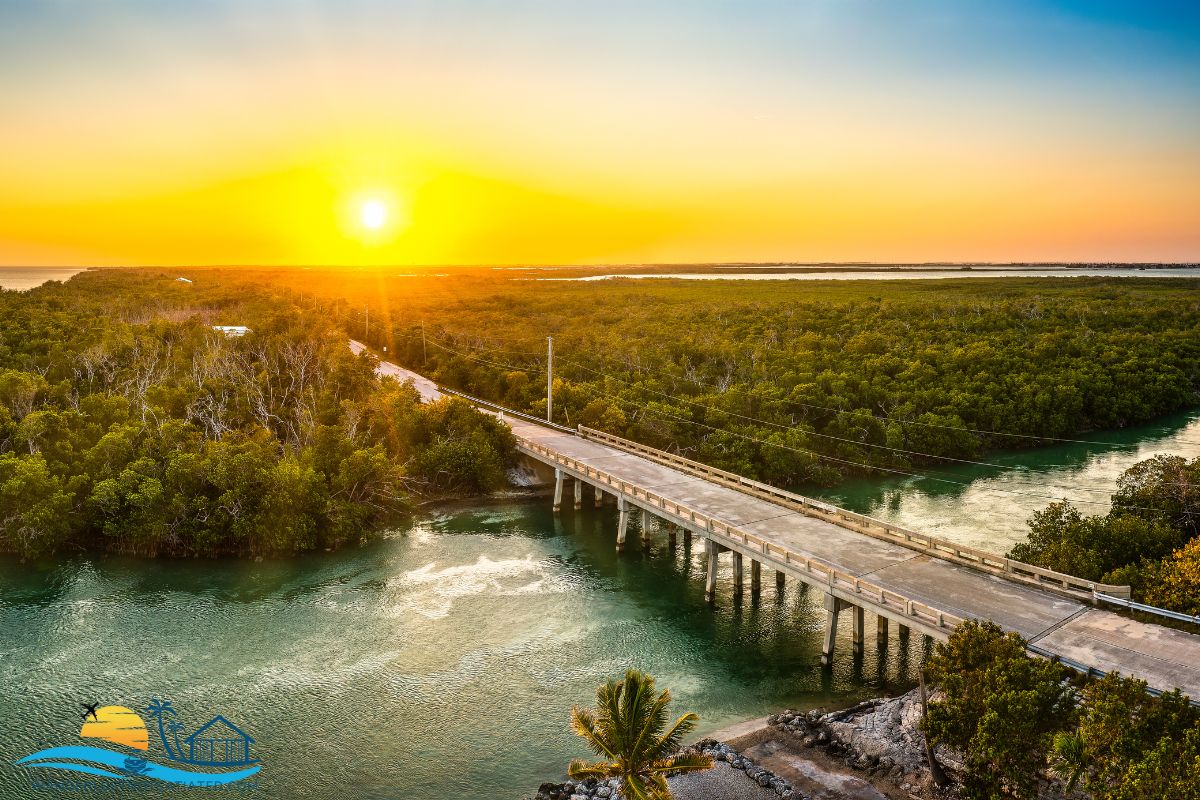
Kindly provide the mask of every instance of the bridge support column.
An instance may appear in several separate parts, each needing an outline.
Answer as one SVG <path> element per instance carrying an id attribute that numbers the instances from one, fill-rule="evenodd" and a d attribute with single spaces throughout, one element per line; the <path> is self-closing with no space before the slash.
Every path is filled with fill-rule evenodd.
<path id="1" fill-rule="evenodd" d="M 604 490 L 598 485 L 594 485 L 594 504 L 596 508 L 602 507 L 604 500 Z"/>
<path id="2" fill-rule="evenodd" d="M 562 470 L 556 467 L 555 472 L 555 486 L 553 500 L 553 510 L 556 512 L 560 510 L 562 498 L 564 477 Z"/>
<path id="3" fill-rule="evenodd" d="M 574 481 L 574 508 L 577 510 L 582 508 L 582 495 L 583 481 L 577 478 Z"/>
<path id="4" fill-rule="evenodd" d="M 751 590 L 752 596 L 758 596 L 761 591 L 761 563 L 755 560 L 751 560 Z"/>
<path id="5" fill-rule="evenodd" d="M 650 515 L 648 511 L 642 508 L 641 515 L 641 520 L 640 531 L 641 543 L 644 548 L 650 545 Z"/>
<path id="6" fill-rule="evenodd" d="M 821 659 L 822 666 L 827 667 L 831 665 L 835 645 L 839 614 L 848 604 L 827 592 L 824 597 L 824 604 L 827 614 L 826 626 Z"/>
<path id="7" fill-rule="evenodd" d="M 685 547 L 690 547 L 692 538 L 692 533 L 690 529 L 684 526 L 683 531 L 683 542 Z"/>
<path id="8" fill-rule="evenodd" d="M 877 646 L 881 649 L 886 646 L 888 638 L 888 632 L 889 622 L 887 618 L 882 616 L 877 616 Z"/>
<path id="9" fill-rule="evenodd" d="M 710 539 L 705 539 L 705 550 L 707 557 L 707 566 L 705 596 L 706 601 L 712 603 L 715 599 L 717 569 L 718 567 L 718 557 L 720 550 L 720 546 L 715 543 Z"/>
<path id="10" fill-rule="evenodd" d="M 669 546 L 672 548 L 676 547 L 678 526 L 673 523 L 667 524 L 668 540 Z"/>
<path id="11" fill-rule="evenodd" d="M 860 606 L 852 606 L 850 608 L 852 619 L 852 642 L 853 650 L 856 655 L 862 655 L 864 647 L 864 609 Z"/>
<path id="12" fill-rule="evenodd" d="M 619 518 L 616 545 L 617 552 L 623 551 L 627 532 L 629 518 L 629 512 L 628 505 L 624 497 L 618 496 L 617 502 L 619 513 Z"/>
<path id="13" fill-rule="evenodd" d="M 777 591 L 782 591 L 785 586 L 785 573 L 781 570 L 776 570 L 776 587 Z"/>
<path id="14" fill-rule="evenodd" d="M 732 553 L 734 583 L 733 592 L 735 598 L 741 598 L 743 594 L 744 573 L 743 572 L 743 554 L 735 550 Z"/>

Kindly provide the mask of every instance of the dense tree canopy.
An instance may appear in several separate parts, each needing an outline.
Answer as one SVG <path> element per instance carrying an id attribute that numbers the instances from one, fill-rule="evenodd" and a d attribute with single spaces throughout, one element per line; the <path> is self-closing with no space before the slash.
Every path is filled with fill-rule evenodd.
<path id="1" fill-rule="evenodd" d="M 940 644 L 927 663 L 930 679 L 942 689 L 945 699 L 931 705 L 923 728 L 933 743 L 950 745 L 964 752 L 967 773 L 962 795 L 975 800 L 986 800 L 1006 794 L 1021 798 L 1034 797 L 1038 771 L 1045 764 L 1055 733 L 1066 727 L 1075 712 L 1074 699 L 1070 686 L 1064 682 L 1064 667 L 1025 656 L 1025 642 L 1015 633 L 1005 633 L 995 623 L 968 621 L 960 624 L 946 644 Z"/>
<path id="2" fill-rule="evenodd" d="M 424 406 L 413 388 L 375 377 L 373 357 L 352 355 L 345 334 L 323 311 L 311 309 L 289 294 L 248 284 L 186 284 L 155 273 L 88 273 L 65 285 L 50 284 L 28 293 L 0 292 L 0 550 L 35 556 L 70 545 L 142 554 L 261 553 L 327 548 L 373 535 L 408 510 L 413 496 L 484 491 L 501 485 L 514 453 L 508 428 L 457 399 Z M 253 332 L 233 339 L 212 328 L 218 324 L 248 325 Z"/>
<path id="3" fill-rule="evenodd" d="M 1054 503 L 1031 518 L 1028 540 L 1015 546 L 1009 554 L 1014 558 L 1091 580 L 1132 585 L 1135 597 L 1151 605 L 1192 614 L 1200 614 L 1200 539 L 1197 535 L 1197 522 L 1200 518 L 1200 457 L 1190 462 L 1178 456 L 1159 455 L 1134 465 L 1120 478 L 1111 511 L 1105 515 L 1085 516 L 1068 503 Z"/>
<path id="4" fill-rule="evenodd" d="M 1112 673 L 1097 681 L 1070 674 L 1063 666 L 1025 655 L 1025 641 L 990 622 L 968 621 L 958 626 L 947 643 L 938 645 L 928 663 L 929 676 L 945 696 L 931 704 L 923 728 L 932 741 L 958 749 L 965 757 L 964 797 L 986 800 L 1005 797 L 1030 798 L 1036 796 L 1039 775 L 1053 775 L 1069 786 L 1082 788 L 1094 800 L 1133 800 L 1137 798 L 1200 798 L 1200 710 L 1177 691 L 1155 697 L 1147 692 L 1145 682 Z"/>
<path id="5" fill-rule="evenodd" d="M 444 383 L 537 414 L 544 414 L 546 335 L 555 337 L 555 421 L 595 426 L 781 486 L 836 483 L 844 475 L 870 473 L 862 464 L 905 471 L 951 458 L 974 458 L 991 448 L 1038 445 L 1040 436 L 1071 437 L 1089 431 L 1124 427 L 1200 403 L 1200 297 L 1195 280 L 1075 278 L 1027 280 L 843 281 L 517 281 L 476 275 L 427 278 L 368 273 L 311 278 L 308 289 L 331 303 L 345 328 Z M 290 279 L 264 272 L 266 281 Z"/>

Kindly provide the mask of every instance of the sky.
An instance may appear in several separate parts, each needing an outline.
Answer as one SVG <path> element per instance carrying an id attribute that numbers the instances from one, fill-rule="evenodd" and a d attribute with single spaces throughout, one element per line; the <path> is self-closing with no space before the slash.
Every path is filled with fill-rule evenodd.
<path id="1" fill-rule="evenodd" d="M 249 264 L 559 264 L 763 261 L 1200 261 L 1200 4 L 1139 2 L 766 0 L 592 0 L 0 0 L 0 265 Z"/>

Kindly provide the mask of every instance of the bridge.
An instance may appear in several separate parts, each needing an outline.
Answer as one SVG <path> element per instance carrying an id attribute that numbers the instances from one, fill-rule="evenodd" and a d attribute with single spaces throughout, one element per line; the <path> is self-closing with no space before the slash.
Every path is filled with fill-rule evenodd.
<path id="1" fill-rule="evenodd" d="M 751 595 L 760 592 L 763 568 L 773 571 L 778 587 L 790 578 L 823 593 L 826 618 L 822 660 L 831 663 L 842 613 L 851 618 L 851 648 L 862 652 L 868 612 L 874 617 L 877 643 L 885 647 L 891 624 L 943 641 L 965 619 L 988 619 L 1024 637 L 1031 652 L 1096 676 L 1115 671 L 1145 680 L 1153 692 L 1179 689 L 1194 699 L 1200 699 L 1200 636 L 1100 609 L 1100 601 L 1129 604 L 1129 587 L 1099 584 L 925 535 L 596 430 L 552 425 L 475 398 L 462 396 L 498 414 L 513 430 L 521 455 L 554 470 L 554 508 L 559 510 L 569 481 L 575 509 L 582 506 L 586 489 L 595 505 L 614 501 L 619 513 L 613 546 L 626 548 L 631 521 L 640 516 L 639 537 L 645 543 L 658 519 L 673 543 L 678 535 L 703 540 L 706 557 L 706 598 L 715 599 L 720 560 L 726 554 L 732 566 L 734 596 L 743 596 L 748 570 Z M 392 364 L 382 364 L 380 370 L 400 379 L 418 378 L 425 400 L 453 392 Z"/>

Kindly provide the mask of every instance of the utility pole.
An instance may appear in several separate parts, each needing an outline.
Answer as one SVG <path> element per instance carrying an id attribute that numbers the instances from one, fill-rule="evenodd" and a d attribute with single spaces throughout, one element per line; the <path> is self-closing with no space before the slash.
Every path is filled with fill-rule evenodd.
<path id="1" fill-rule="evenodd" d="M 427 356 L 425 332 L 423 319 L 422 318 L 420 325 L 422 343 L 423 363 L 422 361 L 423 366 L 427 366 Z"/>
<path id="2" fill-rule="evenodd" d="M 546 418 L 547 422 L 552 422 L 553 394 L 553 337 L 547 337 L 548 343 L 547 382 L 547 401 Z"/>
<path id="3" fill-rule="evenodd" d="M 369 343 L 369 305 L 365 305 L 364 308 L 365 313 L 364 330 L 364 343 Z"/>

